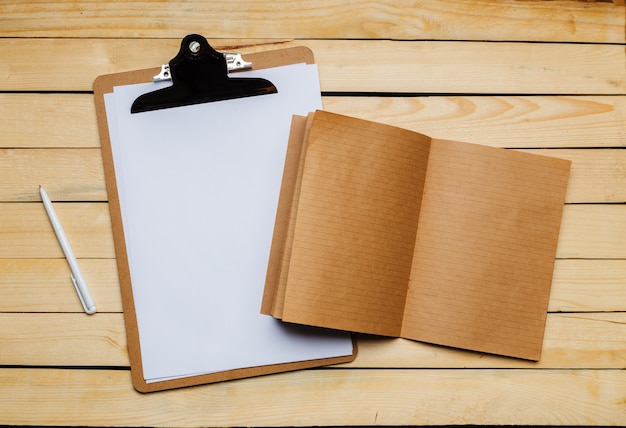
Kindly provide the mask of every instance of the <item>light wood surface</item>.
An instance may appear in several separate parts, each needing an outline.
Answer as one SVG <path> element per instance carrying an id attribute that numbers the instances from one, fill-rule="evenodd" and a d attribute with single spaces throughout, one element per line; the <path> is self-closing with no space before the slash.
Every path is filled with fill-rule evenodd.
<path id="1" fill-rule="evenodd" d="M 626 24 L 624 1 L 549 1 L 303 1 L 153 2 L 44 0 L 39 2 L 0 1 L 0 425 L 77 426 L 140 426 L 501 425 L 626 425 Z M 138 394 L 131 385 L 125 332 L 92 89 L 98 75 L 158 66 L 178 53 L 180 38 L 189 33 L 202 33 L 217 50 L 247 53 L 292 46 L 309 46 L 319 67 L 325 110 L 395 125 L 433 136 L 561 157 L 573 160 L 556 260 L 542 356 L 538 363 L 459 350 L 406 340 L 358 335 L 359 356 L 350 364 L 149 394 Z M 69 277 L 70 272 L 36 191 L 44 184 L 58 211 L 100 310 L 95 316 L 85 316 Z"/>
<path id="2" fill-rule="evenodd" d="M 403 0 L 388 4 L 373 0 L 346 1 L 314 0 L 300 1 L 297 5 L 288 0 L 276 0 L 272 2 L 252 2 L 244 0 L 232 0 L 226 3 L 209 3 L 199 0 L 187 1 L 182 5 L 176 2 L 167 2 L 156 7 L 149 0 L 129 2 L 118 0 L 102 2 L 75 2 L 71 1 L 43 2 L 39 5 L 17 2 L 3 2 L 0 8 L 0 16 L 6 16 L 2 32 L 13 37 L 141 37 L 151 38 L 177 37 L 193 28 L 206 28 L 223 38 L 304 38 L 399 39 L 500 40 L 623 43 L 625 35 L 623 29 L 624 11 L 614 5 L 624 5 L 624 0 L 600 1 L 591 8 L 586 2 L 568 1 L 553 1 L 549 2 L 488 0 L 479 2 L 432 0 L 409 1 Z"/>
<path id="3" fill-rule="evenodd" d="M 455 350 L 408 340 L 373 337 L 360 337 L 359 358 L 349 364 L 332 367 L 337 369 L 354 368 L 406 368 L 417 367 L 440 368 L 455 367 L 461 364 L 465 367 L 490 368 L 611 368 L 623 361 L 623 356 L 626 351 L 626 336 L 622 327 L 626 320 L 626 315 L 622 313 L 594 313 L 560 314 L 555 313 L 548 316 L 543 353 L 538 363 L 515 359 Z M 3 363 L 13 365 L 52 366 L 114 366 L 125 367 L 129 365 L 122 314 L 116 313 L 100 313 L 85 320 L 82 314 L 73 313 L 61 314 L 42 313 L 38 314 L 4 313 L 0 315 L 0 327 L 7 332 L 3 340 Z"/>
<path id="4" fill-rule="evenodd" d="M 477 96 L 455 95 L 451 96 L 377 97 L 326 96 L 322 99 L 327 110 L 402 127 L 438 138 L 460 140 L 501 147 L 588 147 L 626 147 L 626 96 Z M 0 142 L 0 148 L 99 148 L 95 110 L 92 96 L 88 94 L 62 94 L 0 93 L 0 124 L 4 137 Z"/>
<path id="5" fill-rule="evenodd" d="M 238 40 L 208 39 L 215 49 L 224 51 L 257 52 L 292 46 L 305 46 L 312 49 L 320 69 L 321 90 L 327 92 L 402 93 L 542 94 L 623 94 L 626 88 L 625 51 L 621 44 L 578 44 L 491 42 L 361 40 L 321 40 L 317 39 L 283 40 Z M 62 91 L 90 91 L 94 80 L 99 75 L 157 66 L 170 60 L 173 52 L 178 53 L 181 39 L 38 39 L 35 45 L 28 39 L 0 39 L 0 55 L 11 60 L 11 67 L 0 68 L 0 90 Z M 32 57 L 41 59 L 33 63 Z"/>
<path id="6" fill-rule="evenodd" d="M 100 425 L 199 426 L 300 425 L 309 426 L 345 424 L 347 420 L 356 425 L 409 425 L 421 420 L 430 425 L 487 424 L 571 425 L 575 423 L 609 425 L 622 420 L 624 403 L 623 386 L 626 381 L 626 372 L 606 370 L 568 370 L 420 369 L 310 370 L 140 396 L 132 389 L 129 371 L 100 369 L 102 370 L 30 369 L 0 369 L 0 380 L 3 388 L 12 392 L 3 397 L 3 417 L 8 424 L 24 422 L 25 403 L 38 402 L 37 412 L 30 410 L 27 422 L 38 425 L 61 425 L 69 421 L 81 425 Z"/>

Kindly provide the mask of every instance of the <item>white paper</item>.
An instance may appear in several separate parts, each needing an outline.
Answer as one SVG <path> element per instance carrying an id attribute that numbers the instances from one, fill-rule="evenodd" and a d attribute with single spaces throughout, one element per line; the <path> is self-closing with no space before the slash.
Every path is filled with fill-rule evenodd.
<path id="1" fill-rule="evenodd" d="M 279 91 L 275 94 L 130 114 L 130 105 L 139 95 L 165 85 L 152 83 L 117 87 L 105 98 L 140 338 L 144 377 L 148 382 L 241 368 L 348 355 L 353 351 L 349 334 L 286 324 L 259 313 L 264 285 L 292 114 L 303 115 L 322 107 L 316 65 L 299 64 L 237 74 L 241 76 L 258 76 L 271 80 Z"/>

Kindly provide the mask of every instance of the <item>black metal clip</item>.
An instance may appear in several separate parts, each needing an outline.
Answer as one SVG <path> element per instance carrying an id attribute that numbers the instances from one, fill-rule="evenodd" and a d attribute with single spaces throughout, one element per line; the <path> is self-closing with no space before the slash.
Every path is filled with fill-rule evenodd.
<path id="1" fill-rule="evenodd" d="M 278 92 L 276 88 L 270 81 L 260 78 L 229 78 L 228 73 L 227 62 L 223 54 L 214 50 L 203 36 L 192 34 L 183 39 L 179 53 L 168 63 L 172 80 L 172 86 L 141 95 L 134 102 L 131 107 L 131 113 L 136 113 L 202 103 L 218 101 L 269 94 Z"/>

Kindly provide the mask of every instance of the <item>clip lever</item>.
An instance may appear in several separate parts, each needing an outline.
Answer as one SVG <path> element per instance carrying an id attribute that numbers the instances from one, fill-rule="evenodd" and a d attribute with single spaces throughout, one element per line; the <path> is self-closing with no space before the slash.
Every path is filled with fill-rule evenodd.
<path id="1" fill-rule="evenodd" d="M 183 40 L 179 53 L 166 66 L 162 66 L 161 73 L 153 78 L 157 81 L 172 79 L 172 85 L 140 96 L 135 100 L 131 107 L 131 113 L 135 113 L 202 103 L 269 94 L 278 92 L 275 86 L 266 79 L 256 78 L 228 78 L 229 63 L 232 70 L 251 68 L 252 64 L 243 60 L 239 54 L 223 54 L 216 51 L 210 46 L 204 37 L 196 34 L 186 36 Z"/>
<path id="2" fill-rule="evenodd" d="M 228 72 L 244 70 L 252 69 L 252 63 L 246 61 L 242 58 L 241 54 L 235 53 L 223 53 L 227 63 L 227 68 Z M 161 65 L 161 70 L 159 74 L 154 76 L 153 79 L 154 82 L 166 81 L 171 80 L 171 77 L 169 63 Z"/>

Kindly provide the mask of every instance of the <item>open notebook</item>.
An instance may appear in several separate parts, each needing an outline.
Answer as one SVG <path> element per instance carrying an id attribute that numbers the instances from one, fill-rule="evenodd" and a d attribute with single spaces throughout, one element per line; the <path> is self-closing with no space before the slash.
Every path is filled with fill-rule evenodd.
<path id="1" fill-rule="evenodd" d="M 303 118 L 294 118 L 277 222 L 262 308 L 262 312 L 290 322 L 379 335 L 395 336 L 443 345 L 534 360 L 540 357 L 554 262 L 570 163 L 566 160 L 460 142 L 439 140 L 403 129 L 320 111 Z"/>

